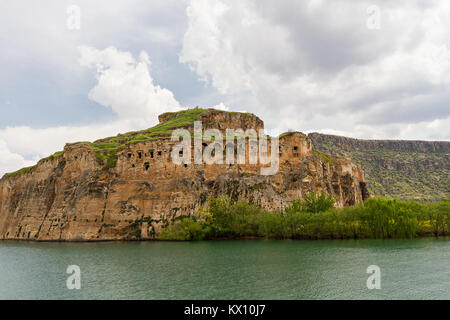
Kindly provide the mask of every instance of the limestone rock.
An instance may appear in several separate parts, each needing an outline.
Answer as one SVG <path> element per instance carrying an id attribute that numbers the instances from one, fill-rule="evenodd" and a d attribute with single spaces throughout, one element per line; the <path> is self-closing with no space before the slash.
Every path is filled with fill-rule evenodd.
<path id="1" fill-rule="evenodd" d="M 227 128 L 262 129 L 265 124 L 253 114 L 233 113 L 210 109 L 192 109 L 187 111 L 159 115 L 160 124 L 153 128 L 102 139 L 92 143 L 67 144 L 63 152 L 39 161 L 37 165 L 13 174 L 7 174 L 0 181 L 0 239 L 53 240 L 65 241 L 157 239 L 159 230 L 177 217 L 195 215 L 200 206 L 207 207 L 209 198 L 227 194 L 233 201 L 246 201 L 257 204 L 269 210 L 281 209 L 295 199 L 301 198 L 307 193 L 314 191 L 335 195 L 337 207 L 358 204 L 368 196 L 362 168 L 350 160 L 323 154 L 314 150 L 310 139 L 301 132 L 290 132 L 279 137 L 279 169 L 275 175 L 260 175 L 261 164 L 197 164 L 174 164 L 171 159 L 171 151 L 176 142 L 168 139 L 171 131 L 178 127 L 193 128 L 193 120 L 202 120 L 205 129 L 216 128 L 222 131 Z M 250 146 L 246 144 L 246 161 Z"/>

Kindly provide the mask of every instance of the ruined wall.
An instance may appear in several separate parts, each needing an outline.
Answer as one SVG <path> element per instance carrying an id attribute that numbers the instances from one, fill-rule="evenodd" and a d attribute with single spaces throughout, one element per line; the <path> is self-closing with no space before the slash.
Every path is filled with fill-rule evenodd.
<path id="1" fill-rule="evenodd" d="M 174 164 L 171 160 L 171 151 L 175 143 L 167 139 L 152 140 L 129 145 L 119 153 L 115 167 L 104 172 L 93 151 L 82 146 L 66 145 L 62 156 L 40 162 L 32 172 L 0 179 L 0 239 L 54 240 L 73 240 L 156 239 L 161 227 L 173 221 L 175 217 L 196 214 L 199 206 L 207 206 L 208 198 L 226 194 L 236 201 L 247 201 L 271 210 L 283 208 L 293 200 L 313 191 L 337 195 L 337 206 L 350 205 L 361 202 L 364 194 L 364 177 L 361 168 L 347 159 L 332 157 L 327 158 L 313 151 L 311 142 L 307 136 L 298 132 L 284 135 L 280 139 L 279 171 L 274 175 L 266 176 L 260 175 L 261 164 L 248 164 L 249 145 L 246 143 L 246 164 Z M 219 122 L 225 125 L 236 122 L 244 129 L 248 126 L 263 126 L 262 121 L 256 117 L 212 111 L 208 118 L 203 116 L 202 122 Z"/>
<path id="2" fill-rule="evenodd" d="M 197 120 L 202 122 L 204 129 L 210 129 L 212 128 L 221 130 L 224 134 L 225 129 L 254 129 L 256 132 L 260 129 L 264 129 L 264 122 L 256 116 L 252 114 L 247 113 L 231 112 L 226 112 L 218 110 L 212 109 L 208 109 L 207 111 L 201 114 Z M 162 123 L 169 121 L 177 116 L 177 112 L 168 112 L 158 116 L 159 122 Z"/>

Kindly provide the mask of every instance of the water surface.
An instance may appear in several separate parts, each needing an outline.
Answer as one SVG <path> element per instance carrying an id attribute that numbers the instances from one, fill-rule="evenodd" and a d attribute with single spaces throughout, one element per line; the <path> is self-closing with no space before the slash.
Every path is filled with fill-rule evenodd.
<path id="1" fill-rule="evenodd" d="M 450 299 L 450 238 L 408 240 L 282 241 L 253 240 L 249 241 L 159 242 L 50 243 L 34 242 L 0 242 L 0 299 Z M 66 270 L 69 265 L 78 265 L 81 270 L 81 290 L 68 290 L 66 284 L 67 275 Z M 369 265 L 378 265 L 381 269 L 381 289 L 369 290 L 366 285 L 367 276 L 366 270 Z"/>

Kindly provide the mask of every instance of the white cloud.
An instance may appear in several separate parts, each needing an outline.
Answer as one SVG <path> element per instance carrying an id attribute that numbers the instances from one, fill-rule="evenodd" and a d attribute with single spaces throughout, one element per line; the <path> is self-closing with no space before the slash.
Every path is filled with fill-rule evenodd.
<path id="1" fill-rule="evenodd" d="M 95 68 L 97 83 L 89 93 L 89 98 L 107 107 L 111 107 L 116 114 L 118 118 L 108 123 L 96 123 L 80 126 L 63 126 L 38 129 L 25 126 L 8 127 L 0 131 L 0 175 L 11 170 L 16 170 L 24 166 L 33 164 L 39 159 L 62 149 L 66 142 L 89 141 L 130 131 L 151 127 L 157 123 L 157 115 L 163 112 L 181 110 L 180 106 L 170 91 L 155 85 L 149 71 L 150 60 L 146 52 L 141 52 L 138 62 L 130 52 L 124 52 L 112 47 L 101 50 L 85 46 L 80 48 L 80 65 Z"/>
<path id="2" fill-rule="evenodd" d="M 0 57 L 21 63 L 28 60 L 49 64 L 60 72 L 64 72 L 68 69 L 73 72 L 77 72 L 76 58 L 78 45 L 87 43 L 99 46 L 116 45 L 120 44 L 125 45 L 140 43 L 140 48 L 154 41 L 160 47 L 164 44 L 172 45 L 183 31 L 182 22 L 176 14 L 184 5 L 178 0 L 134 0 L 122 1 L 100 0 L 95 1 L 83 0 L 49 0 L 44 4 L 30 1 L 19 0 L 12 2 L 0 2 L 0 44 L 4 45 L 0 53 Z M 70 16 L 66 9 L 73 4 L 81 9 L 81 24 L 79 30 L 71 30 L 67 28 L 67 20 Z M 164 19 L 168 24 L 160 26 Z"/>
<path id="3" fill-rule="evenodd" d="M 338 130 L 331 128 L 323 127 L 319 130 L 306 130 L 307 133 L 320 131 L 319 132 L 323 133 L 357 138 L 366 139 L 369 137 L 372 139 L 391 139 L 394 135 L 397 139 L 412 140 L 439 140 L 446 141 L 450 135 L 450 117 L 443 119 L 437 119 L 432 121 L 404 124 L 395 123 L 378 126 L 360 125 L 356 125 L 352 131 Z M 346 120 L 344 119 L 338 118 L 336 121 Z"/>
<path id="4" fill-rule="evenodd" d="M 365 139 L 380 136 L 392 138 L 408 137 L 418 139 L 449 139 L 450 135 L 429 128 L 432 123 L 445 124 L 449 115 L 450 85 L 450 4 L 444 1 L 398 1 L 394 4 L 383 1 L 326 1 L 276 2 L 269 0 L 254 0 L 243 3 L 236 0 L 191 0 L 187 10 L 188 28 L 184 37 L 180 61 L 189 65 L 201 78 L 225 95 L 224 104 L 239 105 L 261 116 L 269 128 L 290 128 L 304 131 L 331 130 L 346 132 L 351 136 L 366 134 Z M 366 26 L 367 6 L 377 4 L 381 10 L 381 30 L 369 30 Z M 414 132 L 413 127 L 419 127 L 426 130 Z"/>
<path id="5" fill-rule="evenodd" d="M 141 119 L 153 124 L 160 113 L 171 111 L 176 111 L 181 109 L 180 105 L 175 99 L 171 91 L 154 84 L 149 72 L 150 60 L 147 53 L 142 51 L 139 56 L 139 61 L 136 61 L 130 52 L 122 52 L 113 47 L 100 50 L 82 45 L 79 49 L 80 53 L 80 65 L 96 69 L 96 77 L 98 81 L 97 85 L 89 92 L 89 98 L 94 101 L 104 106 L 111 107 L 118 115 L 122 119 Z"/>
<path id="6" fill-rule="evenodd" d="M 400 0 L 393 3 L 379 0 L 293 1 L 253 0 L 191 0 L 187 10 L 187 30 L 183 15 L 185 2 L 160 0 L 124 2 L 109 1 L 89 2 L 84 0 L 79 3 L 82 13 L 82 24 L 79 32 L 66 29 L 66 6 L 72 2 L 51 1 L 46 6 L 18 1 L 0 6 L 0 37 L 3 84 L 10 87 L 1 99 L 14 102 L 11 88 L 29 95 L 29 82 L 45 81 L 45 72 L 62 83 L 61 87 L 49 90 L 67 90 L 64 95 L 69 98 L 84 91 L 88 71 L 94 71 L 97 82 L 89 92 L 89 98 L 114 112 L 117 116 L 115 120 L 87 125 L 68 125 L 39 129 L 26 126 L 7 127 L 0 130 L 0 173 L 20 168 L 63 148 L 66 142 L 93 140 L 123 132 L 146 128 L 155 124 L 159 113 L 182 108 L 170 90 L 161 88 L 156 82 L 178 86 L 177 98 L 182 99 L 183 92 L 192 102 L 195 96 L 200 97 L 193 104 L 205 105 L 206 100 L 217 108 L 251 111 L 265 120 L 268 131 L 300 130 L 305 132 L 321 131 L 363 138 L 388 138 L 446 140 L 450 138 L 450 118 L 448 104 L 450 97 L 450 4 L 445 1 Z M 183 66 L 172 63 L 183 37 L 179 61 L 191 67 L 198 76 L 217 90 L 198 90 Z M 381 30 L 367 30 L 367 6 L 377 4 L 381 10 Z M 133 56 L 141 47 L 150 53 L 156 64 L 152 72 L 148 53 Z M 42 68 L 37 77 L 31 71 Z M 120 46 L 128 51 L 120 51 L 112 46 Z"/>
<path id="7" fill-rule="evenodd" d="M 147 127 L 144 122 L 129 120 L 116 120 L 106 123 L 98 123 L 90 125 L 78 126 L 69 126 L 53 127 L 40 129 L 24 126 L 8 127 L 0 131 L 0 139 L 6 142 L 10 151 L 21 155 L 27 159 L 37 160 L 63 149 L 66 142 L 90 141 L 122 133 L 129 131 Z"/>
<path id="8" fill-rule="evenodd" d="M 0 176 L 7 172 L 16 170 L 19 168 L 25 167 L 34 164 L 34 161 L 25 160 L 20 154 L 14 153 L 9 150 L 7 145 L 4 140 L 0 139 Z"/>
<path id="9" fill-rule="evenodd" d="M 213 106 L 213 108 L 219 110 L 228 111 L 230 110 L 229 107 L 227 107 L 222 101 L 220 104 Z"/>

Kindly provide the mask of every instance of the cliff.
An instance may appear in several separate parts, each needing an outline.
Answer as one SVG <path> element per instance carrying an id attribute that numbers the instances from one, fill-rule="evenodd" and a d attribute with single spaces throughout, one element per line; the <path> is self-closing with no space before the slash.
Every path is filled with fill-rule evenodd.
<path id="1" fill-rule="evenodd" d="M 89 142 L 66 144 L 63 151 L 41 160 L 34 166 L 5 175 L 0 181 L 0 239 L 53 240 L 81 241 L 90 240 L 141 239 L 157 239 L 159 230 L 181 216 L 196 215 L 200 206 L 207 207 L 209 198 L 226 194 L 234 201 L 247 201 L 269 209 L 280 209 L 309 192 L 315 191 L 335 195 L 337 207 L 359 203 L 368 196 L 363 173 L 360 166 L 345 158 L 330 156 L 314 150 L 310 138 L 299 132 L 289 132 L 279 137 L 279 169 L 274 175 L 261 175 L 261 168 L 269 165 L 249 163 L 250 141 L 246 140 L 245 164 L 174 163 L 171 158 L 172 150 L 178 142 L 170 140 L 173 129 L 186 128 L 192 133 L 194 120 L 202 120 L 203 130 L 216 128 L 223 132 L 226 128 L 261 129 L 265 126 L 256 115 L 197 108 L 159 116 L 160 123 L 152 128 Z M 210 146 L 203 142 L 200 148 L 206 149 Z M 223 144 L 224 140 L 209 142 Z M 190 145 L 194 154 L 194 145 Z M 230 146 L 236 150 L 236 145 Z"/>
<path id="2" fill-rule="evenodd" d="M 401 140 L 367 140 L 350 138 L 339 136 L 315 133 L 308 134 L 315 147 L 323 152 L 331 153 L 341 156 L 348 157 L 360 164 L 364 170 L 370 194 L 377 196 L 383 196 L 406 200 L 418 200 L 437 201 L 450 196 L 450 141 L 423 141 Z"/>

